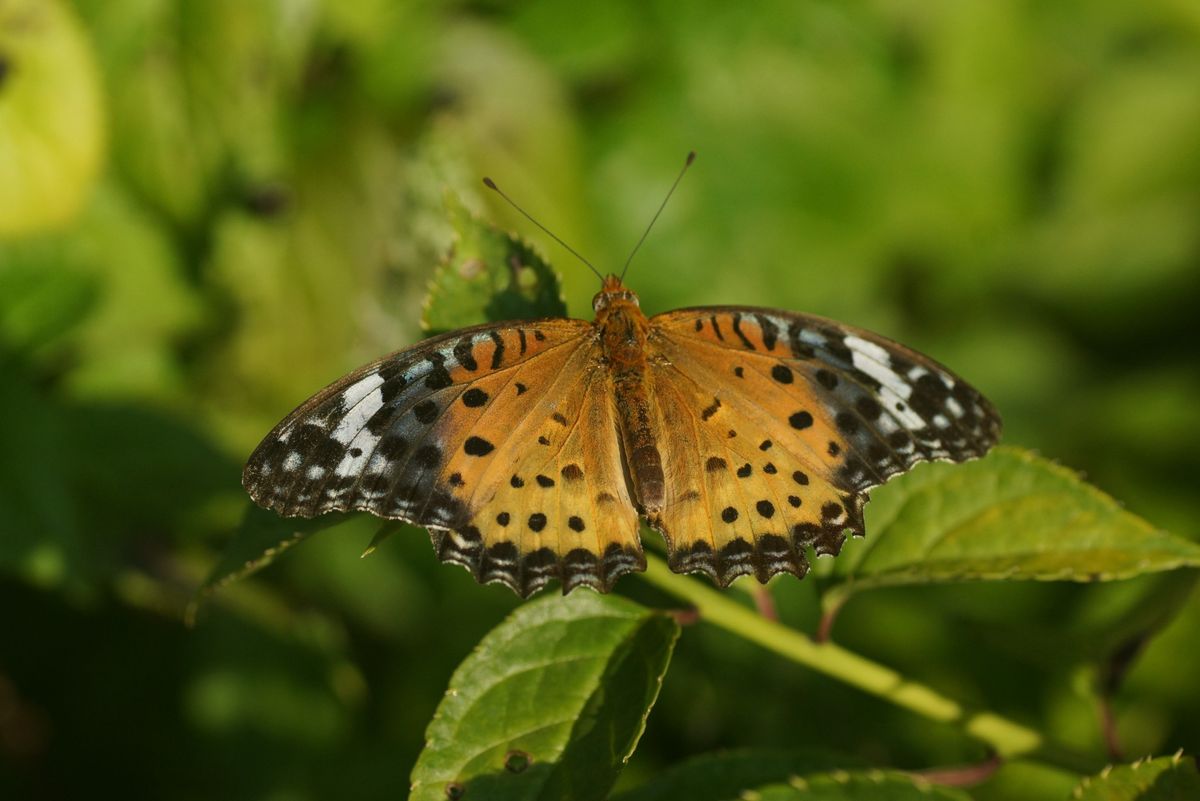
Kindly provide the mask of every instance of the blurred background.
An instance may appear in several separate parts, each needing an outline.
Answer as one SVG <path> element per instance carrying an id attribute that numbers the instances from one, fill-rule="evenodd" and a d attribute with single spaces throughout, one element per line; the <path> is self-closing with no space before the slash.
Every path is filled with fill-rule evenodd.
<path id="1" fill-rule="evenodd" d="M 224 590 L 188 630 L 181 613 L 240 520 L 246 501 L 238 480 L 245 455 L 281 416 L 319 387 L 371 358 L 417 340 L 424 287 L 450 241 L 446 195 L 533 240 L 560 268 L 571 313 L 588 318 L 596 279 L 479 185 L 485 173 L 602 269 L 620 266 L 690 149 L 700 156 L 629 273 L 648 313 L 695 304 L 765 304 L 831 316 L 899 338 L 954 367 L 994 400 L 1006 419 L 1006 439 L 1068 464 L 1158 526 L 1196 539 L 1200 430 L 1197 302 L 1200 298 L 1200 6 L 1190 0 L 762 2 L 749 6 L 676 2 L 389 2 L 385 0 L 0 0 L 0 794 L 7 798 L 361 799 L 403 795 L 426 725 L 455 666 L 518 599 L 435 560 L 424 532 L 407 530 L 361 560 L 375 526 L 358 519 L 312 539 L 255 578 Z M 839 640 L 967 702 L 994 708 L 1096 753 L 1101 747 L 1095 691 L 1113 649 L 1135 656 L 1113 708 L 1130 756 L 1200 748 L 1200 604 L 1186 576 L 1096 586 L 986 585 L 883 591 L 852 601 L 837 624 Z M 984 757 L 956 734 L 700 626 L 686 630 L 627 782 L 702 750 L 748 746 L 826 748 L 881 766 L 917 768 Z M 1020 764 L 977 792 L 983 797 L 1063 798 L 1074 780 Z M 773 585 L 785 621 L 810 629 L 818 615 L 813 584 L 784 579 Z M 670 603 L 634 579 L 619 589 L 647 602 Z"/>

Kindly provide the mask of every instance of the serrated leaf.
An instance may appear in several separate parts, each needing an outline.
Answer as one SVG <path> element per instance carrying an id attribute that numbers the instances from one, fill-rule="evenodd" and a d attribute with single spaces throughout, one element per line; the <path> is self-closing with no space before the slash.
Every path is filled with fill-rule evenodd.
<path id="1" fill-rule="evenodd" d="M 104 147 L 103 113 L 99 81 L 87 38 L 69 8 L 54 0 L 20 0 L 0 4 L 0 235 L 23 233 L 47 228 L 71 218 L 80 207 L 100 166 Z"/>
<path id="2" fill-rule="evenodd" d="M 613 797 L 612 801 L 673 801 L 678 798 L 693 801 L 723 801 L 737 798 L 746 790 L 774 782 L 785 782 L 793 776 L 862 765 L 855 758 L 823 752 L 774 749 L 756 749 L 705 754 L 688 760 L 661 772 L 645 783 Z"/>
<path id="3" fill-rule="evenodd" d="M 640 737 L 669 662 L 679 628 L 671 617 L 620 598 L 577 592 L 565 598 L 547 598 L 524 605 L 486 636 L 456 671 L 428 729 L 425 746 L 413 770 L 411 800 L 443 801 L 448 797 L 525 800 L 569 798 L 578 801 L 605 798 Z"/>
<path id="4" fill-rule="evenodd" d="M 1174 756 L 1143 760 L 1131 764 L 1107 768 L 1096 776 L 1084 779 L 1071 796 L 1080 801 L 1192 801 L 1200 797 L 1200 777 L 1194 759 L 1178 754 Z"/>
<path id="5" fill-rule="evenodd" d="M 1069 470 L 1018 448 L 998 448 L 985 458 L 962 465 L 927 464 L 875 492 L 868 508 L 867 539 L 850 542 L 834 565 L 831 573 L 849 583 L 837 590 L 964 580 L 1116 580 L 1158 571 L 1200 565 L 1200 545 L 1154 528 Z"/>
<path id="6" fill-rule="evenodd" d="M 454 243 L 431 281 L 422 319 L 423 328 L 432 335 L 483 322 L 548 317 L 564 317 L 567 313 L 557 273 L 528 243 L 513 234 L 504 232 L 471 214 L 453 194 L 448 194 L 445 202 L 454 233 Z"/>
<path id="7" fill-rule="evenodd" d="M 785 784 L 776 784 L 746 791 L 740 798 L 727 801 L 969 801 L 970 797 L 961 790 L 933 785 L 928 782 L 904 773 L 877 771 L 851 772 L 837 771 L 828 773 L 795 777 Z"/>

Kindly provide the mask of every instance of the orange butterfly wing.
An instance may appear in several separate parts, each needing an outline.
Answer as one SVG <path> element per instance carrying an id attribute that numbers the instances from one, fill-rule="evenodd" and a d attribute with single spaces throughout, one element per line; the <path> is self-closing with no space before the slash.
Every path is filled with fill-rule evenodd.
<path id="1" fill-rule="evenodd" d="M 723 586 L 740 574 L 753 573 L 763 582 L 779 571 L 804 576 L 809 546 L 824 555 L 839 553 L 846 529 L 862 536 L 866 490 L 926 459 L 961 461 L 981 456 L 999 439 L 1000 419 L 987 399 L 940 364 L 884 337 L 821 318 L 766 309 L 717 307 L 684 309 L 650 318 L 651 379 L 662 427 L 659 439 L 667 481 L 667 498 L 659 519 L 650 521 L 668 538 L 671 567 L 680 572 L 705 572 Z"/>
<path id="2" fill-rule="evenodd" d="M 259 445 L 244 468 L 243 483 L 256 503 L 285 515 L 311 516 L 331 511 L 359 510 L 428 527 L 440 559 L 464 565 L 481 582 L 501 582 L 526 596 L 553 578 L 562 579 L 564 591 L 585 583 L 606 591 L 622 573 L 645 568 L 634 507 L 626 488 L 611 400 L 593 325 L 579 320 L 550 319 L 480 326 L 433 338 L 374 362 L 327 387 L 290 414 Z"/>

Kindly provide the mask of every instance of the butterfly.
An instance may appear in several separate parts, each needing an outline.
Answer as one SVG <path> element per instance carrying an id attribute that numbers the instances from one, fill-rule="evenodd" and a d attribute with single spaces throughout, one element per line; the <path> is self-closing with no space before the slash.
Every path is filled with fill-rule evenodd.
<path id="1" fill-rule="evenodd" d="M 764 583 L 777 573 L 807 574 L 810 553 L 839 554 L 847 532 L 864 536 L 863 510 L 868 490 L 924 460 L 962 461 L 981 456 L 1000 438 L 1001 421 L 991 402 L 935 360 L 884 337 L 821 317 L 772 309 L 730 306 L 687 308 L 647 317 L 620 276 L 607 275 L 593 301 L 595 320 L 552 318 L 492 323 L 453 331 L 384 357 L 335 382 L 299 406 L 267 435 L 244 467 L 243 484 L 255 502 L 282 515 L 309 517 L 332 511 L 361 510 L 428 528 L 438 558 L 464 566 L 481 583 L 500 582 L 526 597 L 556 578 L 565 593 L 583 584 L 607 593 L 621 575 L 646 569 L 638 518 L 663 535 L 672 571 L 707 574 L 721 587 L 748 573 Z"/>

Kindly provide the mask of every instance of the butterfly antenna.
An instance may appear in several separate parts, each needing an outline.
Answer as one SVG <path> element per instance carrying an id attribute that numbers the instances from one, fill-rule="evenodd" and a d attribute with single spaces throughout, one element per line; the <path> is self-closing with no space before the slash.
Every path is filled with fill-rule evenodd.
<path id="1" fill-rule="evenodd" d="M 498 194 L 516 210 L 583 263 L 603 282 L 604 279 L 600 272 L 585 258 L 573 248 L 539 222 L 504 193 L 490 177 L 483 177 L 483 184 Z"/>
<path id="2" fill-rule="evenodd" d="M 682 178 L 695 159 L 696 155 L 695 151 L 690 151 L 687 156 L 684 165 L 661 204 L 627 259 L 620 275 L 622 282 L 634 256 L 640 248 L 650 232 Z"/>

